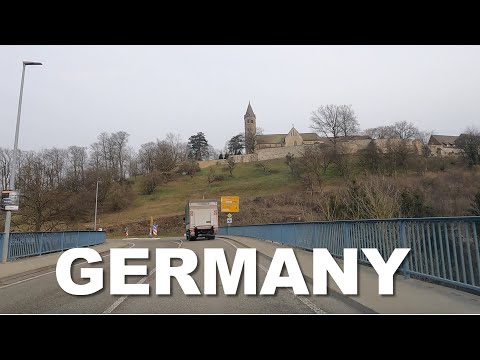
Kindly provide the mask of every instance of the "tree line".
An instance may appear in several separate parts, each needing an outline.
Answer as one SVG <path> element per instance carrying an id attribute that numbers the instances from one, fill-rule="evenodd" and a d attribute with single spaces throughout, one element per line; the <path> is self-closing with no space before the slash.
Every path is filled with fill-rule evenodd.
<path id="1" fill-rule="evenodd" d="M 98 205 L 100 213 L 120 210 L 130 205 L 133 199 L 132 183 L 138 175 L 143 174 L 142 185 L 144 194 L 152 194 L 158 184 L 168 183 L 176 172 L 192 176 L 200 170 L 197 161 L 210 159 L 229 158 L 225 169 L 232 177 L 236 162 L 228 155 L 241 153 L 246 147 L 255 145 L 246 143 L 243 132 L 232 137 L 221 152 L 215 149 L 208 143 L 204 132 L 198 132 L 189 137 L 188 141 L 182 141 L 179 135 L 168 133 L 164 138 L 142 144 L 137 151 L 129 145 L 129 133 L 122 131 L 113 133 L 102 132 L 89 147 L 73 146 L 64 149 L 54 148 L 37 151 L 19 151 L 17 165 L 17 188 L 21 193 L 21 210 L 13 219 L 13 225 L 22 225 L 31 230 L 51 230 L 59 226 L 71 225 L 92 220 L 92 210 L 95 204 L 95 188 L 99 181 Z M 357 117 L 351 105 L 323 105 L 311 113 L 311 129 L 328 139 L 327 143 L 306 147 L 302 157 L 287 156 L 286 161 L 293 175 L 303 181 L 307 189 L 321 186 L 328 171 L 336 171 L 347 180 L 352 176 L 352 161 L 359 161 L 363 169 L 372 174 L 390 175 L 419 168 L 419 162 L 425 174 L 430 164 L 428 142 L 430 133 L 420 131 L 411 123 L 403 121 L 361 131 Z M 475 129 L 468 129 L 457 141 L 457 145 L 462 149 L 470 167 L 480 164 L 480 132 Z M 360 133 L 375 139 L 402 140 L 387 142 L 386 149 L 379 149 L 373 142 L 354 159 L 345 151 L 344 140 Z M 0 188 L 7 189 L 9 184 L 12 150 L 0 147 Z M 419 139 L 422 145 L 421 154 L 414 155 L 412 149 L 407 143 L 407 139 Z M 221 176 L 211 170 L 208 177 L 209 184 L 219 180 Z M 262 134 L 262 129 L 257 128 L 257 134 Z M 264 173 L 269 173 L 268 169 L 264 167 Z"/>
<path id="2" fill-rule="evenodd" d="M 95 204 L 96 186 L 98 181 L 98 206 L 99 212 L 117 211 L 129 206 L 133 198 L 132 183 L 139 174 L 145 174 L 144 183 L 148 183 L 149 176 L 155 178 L 155 183 L 169 180 L 174 169 L 191 175 L 199 170 L 197 160 L 216 158 L 219 152 L 209 145 L 203 132 L 192 135 L 187 142 L 182 142 L 179 135 L 168 133 L 165 138 L 143 144 L 137 152 L 129 144 L 129 134 L 124 131 L 112 133 L 102 132 L 89 147 L 73 146 L 66 148 L 54 148 L 37 151 L 17 151 L 16 187 L 21 196 L 21 211 L 12 218 L 13 227 L 20 225 L 29 230 L 38 231 L 42 229 L 48 230 L 92 220 L 92 210 Z M 8 189 L 11 175 L 12 149 L 0 148 L 0 189 Z"/>

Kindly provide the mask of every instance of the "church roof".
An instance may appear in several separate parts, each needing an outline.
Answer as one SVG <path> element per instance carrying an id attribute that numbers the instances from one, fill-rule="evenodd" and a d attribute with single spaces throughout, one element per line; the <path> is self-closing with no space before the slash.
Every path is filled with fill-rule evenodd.
<path id="1" fill-rule="evenodd" d="M 286 134 L 271 134 L 267 135 L 256 135 L 256 138 L 257 144 L 278 144 L 283 143 L 286 136 Z"/>
<path id="2" fill-rule="evenodd" d="M 280 144 L 284 142 L 285 138 L 288 134 L 270 134 L 266 135 L 256 135 L 256 140 L 258 144 Z M 301 136 L 304 141 L 319 141 L 322 139 L 315 133 L 300 133 Z"/>
<path id="3" fill-rule="evenodd" d="M 245 116 L 249 115 L 250 116 L 255 116 L 255 115 L 251 106 L 250 102 L 249 102 Z"/>
<path id="4" fill-rule="evenodd" d="M 300 134 L 304 141 L 317 141 L 321 140 L 317 133 L 300 133 Z"/>

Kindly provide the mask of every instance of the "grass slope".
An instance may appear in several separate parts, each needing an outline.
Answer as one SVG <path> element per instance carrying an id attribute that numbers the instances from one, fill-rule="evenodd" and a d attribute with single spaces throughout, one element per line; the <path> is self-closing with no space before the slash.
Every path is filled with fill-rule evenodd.
<path id="1" fill-rule="evenodd" d="M 149 219 L 151 215 L 155 218 L 182 214 L 187 200 L 194 198 L 217 198 L 219 201 L 221 196 L 228 195 L 236 195 L 240 197 L 240 211 L 242 204 L 242 200 L 250 199 L 260 196 L 290 192 L 302 187 L 290 174 L 290 170 L 283 159 L 276 159 L 265 162 L 272 173 L 267 174 L 254 163 L 237 163 L 231 178 L 228 172 L 223 171 L 224 166 L 214 166 L 216 174 L 224 176 L 224 180 L 208 185 L 209 168 L 203 169 L 192 178 L 187 175 L 180 175 L 173 181 L 165 185 L 158 186 L 155 192 L 151 195 L 142 195 L 142 176 L 137 177 L 134 187 L 135 197 L 133 203 L 129 208 L 119 212 L 100 215 L 100 226 L 111 226 L 128 222 Z"/>

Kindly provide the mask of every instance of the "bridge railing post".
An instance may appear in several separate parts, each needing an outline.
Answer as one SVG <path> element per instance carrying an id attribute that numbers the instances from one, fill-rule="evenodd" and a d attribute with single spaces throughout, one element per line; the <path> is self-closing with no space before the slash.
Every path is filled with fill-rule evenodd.
<path id="1" fill-rule="evenodd" d="M 350 234 L 350 230 L 351 224 L 347 222 L 343 222 L 342 225 L 343 234 L 344 242 L 343 247 L 345 248 L 349 248 L 351 243 Z"/>
<path id="2" fill-rule="evenodd" d="M 39 244 L 39 254 L 37 255 L 42 255 L 43 245 L 44 232 L 41 232 L 41 234 Z"/>
<path id="3" fill-rule="evenodd" d="M 407 248 L 406 231 L 406 222 L 404 221 L 400 221 L 400 244 L 402 248 Z M 403 263 L 402 270 L 403 274 L 405 278 L 409 278 L 410 277 L 409 272 L 409 260 L 408 260 L 410 253 L 405 258 Z"/>

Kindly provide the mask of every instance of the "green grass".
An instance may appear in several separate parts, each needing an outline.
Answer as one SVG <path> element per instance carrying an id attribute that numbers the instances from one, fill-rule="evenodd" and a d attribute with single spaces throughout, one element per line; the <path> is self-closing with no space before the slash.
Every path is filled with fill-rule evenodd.
<path id="1" fill-rule="evenodd" d="M 147 219 L 151 216 L 155 218 L 182 214 L 187 200 L 195 198 L 215 198 L 219 200 L 221 196 L 240 196 L 240 211 L 242 206 L 242 201 L 261 196 L 291 192 L 302 189 L 302 184 L 290 174 L 290 170 L 283 158 L 265 161 L 271 173 L 265 174 L 261 167 L 256 166 L 256 162 L 237 164 L 231 178 L 228 171 L 223 171 L 224 165 L 213 166 L 217 175 L 222 175 L 225 179 L 208 185 L 207 179 L 210 168 L 206 168 L 195 174 L 192 179 L 189 175 L 176 175 L 175 179 L 167 184 L 158 186 L 152 195 L 142 195 L 142 177 L 138 176 L 135 181 L 134 188 L 135 197 L 131 206 L 120 212 L 101 215 L 103 225 L 106 226 Z M 326 181 L 333 181 L 337 177 L 330 169 L 326 175 Z"/>

